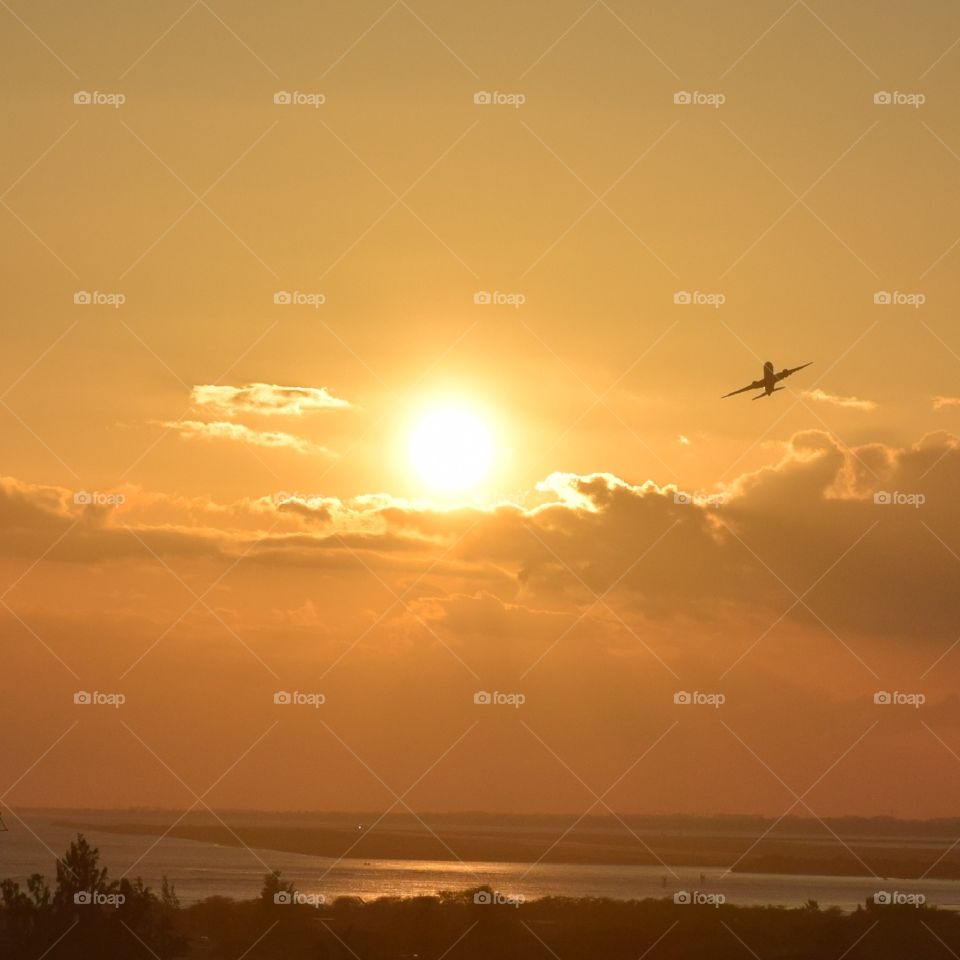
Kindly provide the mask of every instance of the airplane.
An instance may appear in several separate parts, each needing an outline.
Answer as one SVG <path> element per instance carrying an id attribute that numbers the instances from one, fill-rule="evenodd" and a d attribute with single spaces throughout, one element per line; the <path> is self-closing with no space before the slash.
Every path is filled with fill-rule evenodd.
<path id="1" fill-rule="evenodd" d="M 812 364 L 812 361 L 795 368 L 785 368 L 779 372 L 774 372 L 774 364 L 770 361 L 766 361 L 763 367 L 763 378 L 755 381 L 746 386 L 725 395 L 721 398 L 728 397 L 754 389 L 761 389 L 765 391 L 752 398 L 754 400 L 769 396 L 776 391 L 785 389 L 775 385 L 780 381 Z"/>

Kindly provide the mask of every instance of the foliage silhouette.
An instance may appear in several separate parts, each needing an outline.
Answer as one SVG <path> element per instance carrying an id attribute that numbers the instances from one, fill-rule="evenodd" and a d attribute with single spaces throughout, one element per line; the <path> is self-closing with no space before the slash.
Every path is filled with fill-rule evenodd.
<path id="1" fill-rule="evenodd" d="M 42 876 L 36 873 L 27 879 L 25 892 L 17 882 L 8 879 L 0 882 L 0 956 L 14 960 L 33 960 L 42 955 L 51 960 L 96 960 L 153 954 L 161 960 L 185 955 L 186 943 L 176 932 L 175 926 L 179 905 L 175 892 L 165 879 L 159 897 L 138 879 L 110 881 L 106 867 L 100 867 L 99 851 L 91 846 L 81 833 L 56 864 L 56 885 L 52 892 Z"/>
<path id="2" fill-rule="evenodd" d="M 552 954 L 567 960 L 633 960 L 651 948 L 650 960 L 676 960 L 707 955 L 713 960 L 741 960 L 750 952 L 769 960 L 894 960 L 938 960 L 960 951 L 960 914 L 923 906 L 866 904 L 851 913 L 823 909 L 813 900 L 796 909 L 675 904 L 672 899 L 619 901 L 596 898 L 547 898 L 516 904 L 487 887 L 408 898 L 385 897 L 367 902 L 351 896 L 311 904 L 277 871 L 266 874 L 260 896 L 243 902 L 216 896 L 183 908 L 165 879 L 158 896 L 138 880 L 111 880 L 96 851 L 80 834 L 57 864 L 57 881 L 53 891 L 38 874 L 21 885 L 8 879 L 0 883 L 0 956 L 7 960 L 120 960 L 189 958 L 263 960 L 404 960 L 446 957 L 450 960 L 542 960 Z"/>

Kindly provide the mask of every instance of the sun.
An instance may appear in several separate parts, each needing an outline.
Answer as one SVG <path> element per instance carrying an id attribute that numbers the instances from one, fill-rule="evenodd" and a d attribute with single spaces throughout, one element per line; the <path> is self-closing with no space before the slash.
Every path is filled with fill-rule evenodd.
<path id="1" fill-rule="evenodd" d="M 410 436 L 409 453 L 412 466 L 421 479 L 434 491 L 448 493 L 463 492 L 477 488 L 490 472 L 494 457 L 493 435 L 484 419 L 469 409 L 460 407 L 443 407 L 428 412 L 415 425 Z"/>

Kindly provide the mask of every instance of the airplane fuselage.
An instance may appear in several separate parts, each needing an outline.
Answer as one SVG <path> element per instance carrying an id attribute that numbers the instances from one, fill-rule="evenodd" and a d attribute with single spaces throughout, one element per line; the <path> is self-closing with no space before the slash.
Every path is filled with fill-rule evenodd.
<path id="1" fill-rule="evenodd" d="M 774 392 L 776 381 L 774 367 L 772 361 L 765 361 L 763 368 L 763 384 L 766 395 L 770 395 Z"/>

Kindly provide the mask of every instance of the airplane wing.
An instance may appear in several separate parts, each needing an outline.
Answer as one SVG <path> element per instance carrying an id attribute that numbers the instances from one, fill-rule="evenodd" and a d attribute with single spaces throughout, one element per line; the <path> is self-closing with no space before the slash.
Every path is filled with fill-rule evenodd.
<path id="1" fill-rule="evenodd" d="M 775 380 L 779 382 L 779 381 L 812 364 L 812 361 L 798 367 L 785 369 L 775 375 Z"/>
<path id="2" fill-rule="evenodd" d="M 721 398 L 725 398 L 754 389 L 761 389 L 764 385 L 764 380 L 758 380 L 739 389 L 722 396 Z"/>

